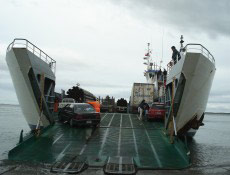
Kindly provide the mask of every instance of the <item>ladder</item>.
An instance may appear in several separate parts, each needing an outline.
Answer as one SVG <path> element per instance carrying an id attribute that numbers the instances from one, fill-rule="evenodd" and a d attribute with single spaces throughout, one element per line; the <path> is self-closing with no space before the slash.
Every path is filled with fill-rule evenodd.
<path id="1" fill-rule="evenodd" d="M 165 127 L 167 130 L 170 126 L 171 123 L 173 125 L 171 129 L 173 128 L 173 132 L 170 133 L 171 137 L 172 136 L 174 132 L 175 136 L 177 136 L 177 132 L 175 118 L 173 110 L 174 101 L 174 97 L 175 95 L 174 90 L 176 93 L 176 89 L 174 85 L 175 79 L 176 78 L 173 78 L 172 85 L 172 89 L 168 88 L 165 96 L 166 114 L 165 123 Z"/>
<path id="2" fill-rule="evenodd" d="M 51 93 L 53 92 L 51 91 L 54 85 L 54 83 L 51 83 L 46 94 L 43 96 L 45 96 L 45 100 L 48 106 L 50 112 L 52 113 L 54 108 L 54 100 L 55 96 Z"/>

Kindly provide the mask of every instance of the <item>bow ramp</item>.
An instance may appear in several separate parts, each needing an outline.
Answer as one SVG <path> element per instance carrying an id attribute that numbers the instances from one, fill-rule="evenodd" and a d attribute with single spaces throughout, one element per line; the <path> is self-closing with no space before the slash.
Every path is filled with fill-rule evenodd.
<path id="1" fill-rule="evenodd" d="M 168 109 L 165 125 L 167 129 L 170 122 L 174 120 L 174 128 L 178 135 L 183 135 L 194 136 L 200 125 L 202 125 L 203 118 L 212 84 L 216 69 L 215 66 L 215 60 L 213 56 L 205 47 L 200 44 L 188 44 L 180 51 L 181 59 L 175 61 L 168 64 L 168 73 L 166 85 L 166 102 Z"/>
<path id="2" fill-rule="evenodd" d="M 100 127 L 94 128 L 72 128 L 57 122 L 54 126 L 51 126 L 44 131 L 39 138 L 32 136 L 17 146 L 9 152 L 9 159 L 13 160 L 43 162 L 48 163 L 52 165 L 51 171 L 56 172 L 76 173 L 97 167 L 103 169 L 106 174 L 135 174 L 138 170 L 153 169 L 180 169 L 188 167 L 190 165 L 188 153 L 189 152 L 184 143 L 178 139 L 174 139 L 174 144 L 171 144 L 169 139 L 165 132 L 163 123 L 154 122 L 143 122 L 139 120 L 136 114 L 128 114 L 108 113 L 102 115 Z"/>
<path id="3" fill-rule="evenodd" d="M 56 61 L 51 58 L 44 52 L 32 43 L 25 39 L 16 39 L 8 46 L 6 54 L 6 60 L 12 79 L 21 109 L 28 124 L 33 131 L 37 127 L 46 127 L 54 123 L 53 115 L 52 115 L 54 100 L 55 74 Z"/>

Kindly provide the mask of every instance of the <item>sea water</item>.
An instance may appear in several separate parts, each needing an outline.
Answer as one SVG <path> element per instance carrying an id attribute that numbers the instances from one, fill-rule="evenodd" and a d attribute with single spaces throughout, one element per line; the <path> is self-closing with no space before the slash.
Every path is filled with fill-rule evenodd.
<path id="1" fill-rule="evenodd" d="M 205 115 L 204 121 L 203 121 L 205 125 L 200 128 L 194 137 L 194 138 L 188 141 L 188 146 L 191 152 L 191 156 L 192 164 L 191 169 L 199 170 L 204 174 L 208 174 L 218 170 L 220 168 L 230 168 L 230 114 L 211 114 L 209 113 Z M 21 111 L 20 106 L 16 105 L 0 105 L 0 160 L 7 159 L 8 153 L 9 150 L 16 146 L 17 142 L 18 143 L 21 130 L 23 130 L 25 134 L 31 131 L 30 130 L 27 124 Z M 230 173 L 230 169 L 226 171 Z"/>
<path id="2" fill-rule="evenodd" d="M 22 129 L 24 134 L 28 133 L 30 130 L 28 125 L 23 115 L 19 105 L 4 105 L 0 104 L 0 160 L 5 159 L 7 158 L 9 150 L 16 146 L 16 145 L 19 141 L 20 133 Z"/>

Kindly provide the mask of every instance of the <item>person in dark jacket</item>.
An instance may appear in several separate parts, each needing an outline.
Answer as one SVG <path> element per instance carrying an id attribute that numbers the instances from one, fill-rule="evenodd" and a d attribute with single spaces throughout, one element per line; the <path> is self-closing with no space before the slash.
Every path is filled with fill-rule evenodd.
<path id="1" fill-rule="evenodd" d="M 173 52 L 172 54 L 172 58 L 174 62 L 174 66 L 176 64 L 177 60 L 178 57 L 178 61 L 179 61 L 181 57 L 180 54 L 175 47 L 176 46 L 172 46 L 171 48 Z"/>
<path id="2" fill-rule="evenodd" d="M 145 100 L 143 99 L 139 105 L 138 108 L 138 112 L 140 113 L 139 120 L 143 120 L 144 108 Z"/>
<path id="3" fill-rule="evenodd" d="M 146 121 L 147 119 L 147 117 L 149 109 L 149 105 L 146 103 L 144 103 L 143 106 L 144 109 L 143 112 L 144 110 L 143 114 L 144 118 L 142 119 Z"/>

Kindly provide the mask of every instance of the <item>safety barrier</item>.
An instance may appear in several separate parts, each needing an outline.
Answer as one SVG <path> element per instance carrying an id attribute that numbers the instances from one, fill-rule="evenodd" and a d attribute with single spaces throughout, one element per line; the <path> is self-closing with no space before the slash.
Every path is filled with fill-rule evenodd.
<path id="1" fill-rule="evenodd" d="M 9 51 L 13 48 L 25 48 L 30 51 L 41 59 L 46 62 L 54 73 L 55 75 L 56 69 L 56 61 L 49 56 L 43 51 L 39 48 L 26 39 L 20 38 L 15 38 L 12 43 L 11 42 L 7 48 L 7 52 Z"/>
<path id="2" fill-rule="evenodd" d="M 181 52 L 182 52 L 186 54 L 188 52 L 196 53 L 200 53 L 204 55 L 205 56 L 214 64 L 215 64 L 215 60 L 213 55 L 209 52 L 210 51 L 203 46 L 204 45 L 191 43 L 189 44 L 187 44 L 182 50 L 181 48 Z M 167 64 L 167 68 L 168 74 L 169 72 L 172 68 L 174 65 L 174 61 L 172 60 Z M 177 63 L 178 61 L 178 57 L 176 61 Z"/>

